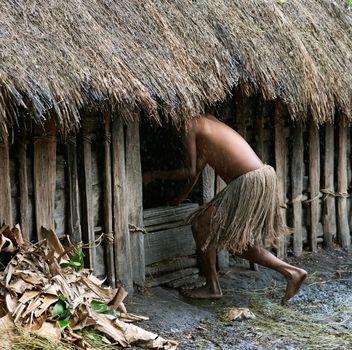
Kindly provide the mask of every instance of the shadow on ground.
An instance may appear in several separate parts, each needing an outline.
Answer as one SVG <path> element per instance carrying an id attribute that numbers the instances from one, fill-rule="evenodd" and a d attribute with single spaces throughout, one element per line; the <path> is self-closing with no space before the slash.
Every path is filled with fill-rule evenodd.
<path id="1" fill-rule="evenodd" d="M 299 349 L 352 349 L 352 264 L 349 253 L 338 250 L 330 252 L 320 251 L 316 254 L 308 253 L 299 258 L 288 258 L 289 262 L 308 271 L 309 276 L 300 291 L 291 301 L 287 308 L 279 305 L 286 286 L 285 280 L 276 272 L 263 268 L 258 271 L 252 271 L 246 268 L 234 267 L 226 271 L 220 276 L 224 297 L 217 301 L 197 301 L 184 299 L 177 290 L 160 288 L 151 288 L 142 295 L 134 295 L 128 302 L 128 311 L 148 315 L 150 320 L 142 323 L 143 328 L 156 332 L 165 338 L 171 338 L 179 341 L 179 349 Z M 234 307 L 246 307 L 255 314 L 256 318 L 240 321 L 225 321 L 222 316 L 227 309 Z"/>

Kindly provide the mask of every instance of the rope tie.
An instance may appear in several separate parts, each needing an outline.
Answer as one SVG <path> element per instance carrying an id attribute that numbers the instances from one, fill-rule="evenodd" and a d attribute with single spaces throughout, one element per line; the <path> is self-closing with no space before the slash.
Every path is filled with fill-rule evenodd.
<path id="1" fill-rule="evenodd" d="M 307 203 L 307 204 L 312 202 L 318 199 L 319 199 L 320 195 L 320 192 L 318 192 L 318 194 L 312 198 L 308 199 L 303 201 L 303 203 Z"/>
<path id="2" fill-rule="evenodd" d="M 91 134 L 83 134 L 82 133 L 81 138 L 83 142 L 88 142 L 86 143 L 92 144 L 95 140 L 96 139 L 95 135 Z"/>
<path id="3" fill-rule="evenodd" d="M 112 232 L 106 232 L 108 233 L 104 233 L 103 238 L 104 241 L 109 244 L 113 244 L 114 240 L 114 233 Z"/>
<path id="4" fill-rule="evenodd" d="M 107 130 L 104 134 L 104 141 L 109 142 L 107 143 L 111 143 L 111 132 L 107 132 Z"/>
<path id="5" fill-rule="evenodd" d="M 329 196 L 344 198 L 346 198 L 350 197 L 350 194 L 346 192 L 335 192 L 329 189 L 321 189 L 321 192 L 324 193 L 324 200 Z"/>
<path id="6" fill-rule="evenodd" d="M 64 143 L 71 144 L 73 145 L 76 144 L 76 136 L 72 135 L 67 135 L 64 140 Z"/>
<path id="7" fill-rule="evenodd" d="M 43 135 L 33 136 L 33 140 L 35 144 L 36 142 L 40 141 L 50 143 L 50 142 L 54 142 L 56 141 L 56 137 L 55 135 L 51 135 L 45 134 Z"/>
<path id="8" fill-rule="evenodd" d="M 129 223 L 129 228 L 130 232 L 143 232 L 141 233 L 145 234 L 148 232 L 143 228 L 141 228 L 133 224 Z"/>
<path id="9" fill-rule="evenodd" d="M 298 202 L 303 202 L 307 200 L 307 196 L 305 196 L 302 194 L 301 194 L 297 196 L 293 199 L 292 199 L 290 203 L 293 203 L 291 204 Z"/>

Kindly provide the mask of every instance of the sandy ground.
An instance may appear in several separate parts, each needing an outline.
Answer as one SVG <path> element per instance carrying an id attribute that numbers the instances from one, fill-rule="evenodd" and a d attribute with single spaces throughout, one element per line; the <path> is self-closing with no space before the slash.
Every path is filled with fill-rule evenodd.
<path id="1" fill-rule="evenodd" d="M 224 296 L 220 301 L 197 301 L 184 299 L 176 290 L 157 287 L 145 291 L 144 295 L 136 294 L 129 301 L 127 305 L 128 311 L 150 316 L 150 320 L 142 323 L 141 327 L 155 332 L 166 338 L 174 339 L 180 342 L 178 349 L 310 349 L 352 349 L 352 262 L 349 254 L 340 250 L 328 252 L 322 250 L 315 254 L 306 253 L 300 258 L 288 258 L 289 262 L 306 269 L 309 275 L 300 291 L 291 301 L 287 308 L 279 305 L 286 286 L 285 280 L 276 272 L 263 268 L 253 272 L 246 267 L 234 266 L 220 275 Z M 255 315 L 255 319 L 250 319 L 231 321 L 224 319 L 223 315 L 227 310 L 240 307 L 247 308 Z"/>

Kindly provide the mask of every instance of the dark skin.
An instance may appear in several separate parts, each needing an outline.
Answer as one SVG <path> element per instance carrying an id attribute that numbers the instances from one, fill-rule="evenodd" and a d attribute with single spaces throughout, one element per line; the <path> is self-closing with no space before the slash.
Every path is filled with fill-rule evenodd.
<path id="1" fill-rule="evenodd" d="M 185 185 L 173 204 L 177 205 L 186 199 L 206 164 L 210 164 L 227 184 L 241 175 L 260 168 L 264 165 L 247 142 L 235 131 L 211 115 L 204 115 L 188 123 L 187 128 L 183 135 L 183 140 L 185 147 L 185 167 L 177 170 L 148 172 L 143 174 L 143 182 L 147 183 L 156 179 L 186 180 Z M 210 207 L 203 215 L 198 217 L 197 221 L 193 223 L 192 228 L 193 235 L 197 245 L 201 266 L 207 282 L 204 287 L 183 291 L 183 295 L 190 298 L 201 299 L 218 299 L 222 297 L 222 293 L 216 269 L 216 259 L 217 251 L 215 246 L 209 245 L 205 251 L 198 249 L 204 245 L 210 233 L 209 230 L 211 218 L 215 211 L 216 207 Z M 281 301 L 284 306 L 296 294 L 307 275 L 306 271 L 293 266 L 281 260 L 263 248 L 254 245 L 236 256 L 275 270 L 283 274 L 287 281 L 286 291 Z"/>

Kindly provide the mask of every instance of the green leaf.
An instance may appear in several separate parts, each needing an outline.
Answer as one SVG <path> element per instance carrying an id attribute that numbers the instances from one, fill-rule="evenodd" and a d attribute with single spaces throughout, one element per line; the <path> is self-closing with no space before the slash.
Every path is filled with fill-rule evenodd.
<path id="1" fill-rule="evenodd" d="M 60 300 L 58 300 L 58 301 L 55 305 L 52 311 L 52 316 L 54 317 L 59 316 L 63 315 L 62 314 L 65 310 L 66 309 L 64 303 Z"/>
<path id="2" fill-rule="evenodd" d="M 101 301 L 96 300 L 92 300 L 91 302 L 91 306 L 92 310 L 98 313 L 104 313 L 104 314 L 110 311 L 110 310 L 107 304 Z"/>
<path id="3" fill-rule="evenodd" d="M 76 271 L 77 272 L 81 271 L 84 267 L 84 254 L 82 251 L 76 250 L 74 253 L 73 257 L 67 262 L 64 262 L 60 264 L 60 267 L 64 268 L 69 267 Z"/>
<path id="4" fill-rule="evenodd" d="M 67 319 L 63 319 L 65 320 L 60 320 L 59 319 L 58 324 L 61 329 L 63 329 L 69 326 L 70 324 L 69 320 Z"/>

